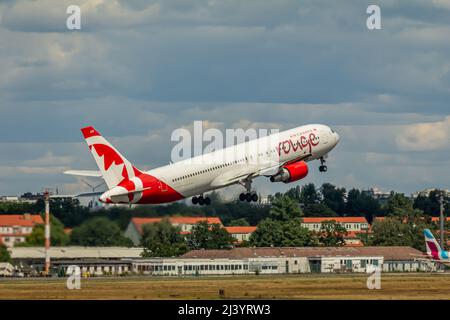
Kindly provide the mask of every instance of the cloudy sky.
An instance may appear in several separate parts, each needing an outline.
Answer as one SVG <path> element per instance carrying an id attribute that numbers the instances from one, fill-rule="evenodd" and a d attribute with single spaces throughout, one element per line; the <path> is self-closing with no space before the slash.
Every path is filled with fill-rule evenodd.
<path id="1" fill-rule="evenodd" d="M 68 193 L 87 190 L 78 179 L 61 174 L 66 169 L 95 169 L 95 165 L 78 129 L 86 125 L 93 125 L 139 168 L 147 169 L 168 163 L 174 142 L 170 141 L 171 132 L 178 127 L 191 128 L 194 120 L 208 121 L 208 126 L 220 128 L 289 128 L 310 123 L 327 123 L 341 134 L 341 143 L 329 158 L 329 172 L 321 175 L 315 162 L 305 182 L 327 182 L 346 187 L 393 189 L 407 193 L 429 187 L 450 187 L 450 0 L 377 1 L 381 8 L 382 30 L 368 30 L 366 25 L 368 1 L 322 1 L 164 0 L 158 1 L 66 0 L 13 1 L 0 1 L 0 194 L 16 194 L 58 186 L 61 192 Z M 66 30 L 66 8 L 72 4 L 80 5 L 82 29 L 77 31 Z M 288 188 L 292 185 L 272 184 L 261 177 L 257 187 L 264 193 Z"/>

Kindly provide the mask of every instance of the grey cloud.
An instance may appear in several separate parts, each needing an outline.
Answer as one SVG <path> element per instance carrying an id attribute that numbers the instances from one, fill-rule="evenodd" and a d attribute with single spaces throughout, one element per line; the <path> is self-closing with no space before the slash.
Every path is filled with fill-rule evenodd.
<path id="1" fill-rule="evenodd" d="M 55 172 L 66 166 L 88 169 L 96 168 L 78 130 L 85 125 L 94 125 L 139 167 L 149 168 L 168 163 L 171 148 L 170 133 L 178 127 L 191 125 L 193 120 L 208 120 L 225 128 L 239 125 L 288 128 L 307 123 L 326 123 L 341 132 L 342 142 L 330 158 L 328 175 L 319 175 L 316 164 L 312 164 L 311 175 L 305 182 L 330 182 L 345 186 L 396 188 L 409 191 L 433 184 L 444 185 L 449 156 L 448 148 L 436 148 L 426 151 L 401 147 L 401 138 L 411 134 L 417 124 L 433 126 L 449 115 L 450 81 L 448 5 L 443 1 L 381 1 L 383 31 L 368 31 L 365 26 L 367 1 L 350 1 L 331 3 L 327 1 L 256 1 L 252 2 L 200 0 L 128 1 L 2 1 L 0 29 L 0 126 L 0 193 L 36 190 L 46 185 L 61 184 L 72 190 L 80 186 L 79 181 Z M 81 4 L 84 29 L 78 33 L 64 30 L 67 4 Z M 260 190 L 281 190 L 290 186 L 259 182 Z M 445 131 L 446 122 L 437 129 Z"/>

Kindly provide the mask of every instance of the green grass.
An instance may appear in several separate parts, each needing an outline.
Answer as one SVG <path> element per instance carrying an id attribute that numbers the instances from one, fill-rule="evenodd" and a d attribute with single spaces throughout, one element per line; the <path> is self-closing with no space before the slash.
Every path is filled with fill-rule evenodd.
<path id="1" fill-rule="evenodd" d="M 66 279 L 48 279 L 0 280 L 0 299 L 220 299 L 219 290 L 224 289 L 226 299 L 426 299 L 430 300 L 443 299 L 450 299 L 450 274 L 382 274 L 381 290 L 368 290 L 366 286 L 367 275 L 295 275 L 259 276 L 164 278 L 160 277 L 106 278 L 99 278 L 81 279 L 81 290 L 67 290 L 66 285 Z"/>

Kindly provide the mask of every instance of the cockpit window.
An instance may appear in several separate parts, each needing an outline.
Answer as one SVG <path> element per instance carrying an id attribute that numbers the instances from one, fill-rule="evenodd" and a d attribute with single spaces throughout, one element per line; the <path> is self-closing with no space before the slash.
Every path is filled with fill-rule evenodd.
<path id="1" fill-rule="evenodd" d="M 330 129 L 333 134 L 335 133 L 335 132 L 331 127 Z"/>

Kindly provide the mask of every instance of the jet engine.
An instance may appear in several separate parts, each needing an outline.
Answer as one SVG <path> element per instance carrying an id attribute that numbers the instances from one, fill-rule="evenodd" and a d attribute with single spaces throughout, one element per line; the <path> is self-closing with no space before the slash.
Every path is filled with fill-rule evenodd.
<path id="1" fill-rule="evenodd" d="M 303 161 L 302 161 L 282 166 L 280 171 L 276 174 L 270 177 L 270 181 L 273 182 L 281 182 L 288 183 L 296 181 L 305 178 L 308 174 L 308 168 L 307 164 Z"/>

